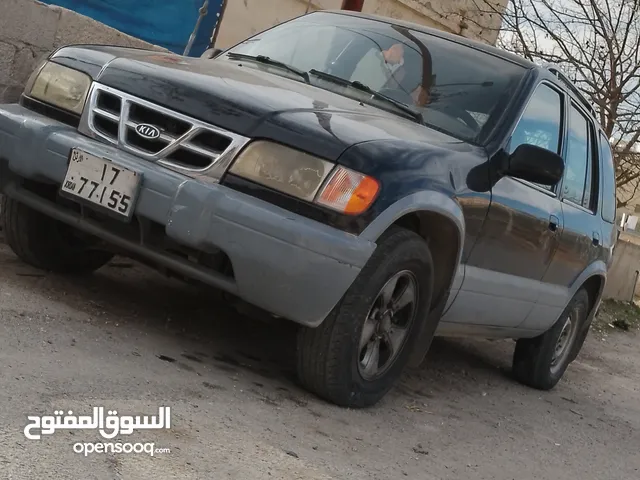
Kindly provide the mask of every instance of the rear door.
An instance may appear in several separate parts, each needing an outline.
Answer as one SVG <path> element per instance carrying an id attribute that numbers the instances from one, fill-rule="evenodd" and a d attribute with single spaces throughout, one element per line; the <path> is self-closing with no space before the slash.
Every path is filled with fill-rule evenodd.
<path id="1" fill-rule="evenodd" d="M 451 307 L 441 321 L 446 322 L 481 325 L 491 327 L 517 327 L 527 318 L 544 288 L 542 281 L 556 251 L 563 226 L 561 205 L 553 188 L 548 188 L 510 177 L 506 177 L 499 180 L 493 188 L 490 208 L 482 231 L 466 263 L 464 280 L 459 293 Z M 564 123 L 563 118 L 564 94 L 550 83 L 543 82 L 534 91 L 525 110 L 512 135 L 508 150 L 510 154 L 521 144 L 534 144 L 560 154 L 564 135 Z"/>

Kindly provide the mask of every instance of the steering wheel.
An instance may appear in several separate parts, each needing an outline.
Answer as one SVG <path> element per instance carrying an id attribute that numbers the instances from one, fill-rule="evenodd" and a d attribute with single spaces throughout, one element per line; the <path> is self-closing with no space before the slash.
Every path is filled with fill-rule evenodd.
<path id="1" fill-rule="evenodd" d="M 467 111 L 463 109 L 456 108 L 458 115 L 454 115 L 461 120 L 474 131 L 478 132 L 482 129 L 479 124 L 475 118 Z"/>

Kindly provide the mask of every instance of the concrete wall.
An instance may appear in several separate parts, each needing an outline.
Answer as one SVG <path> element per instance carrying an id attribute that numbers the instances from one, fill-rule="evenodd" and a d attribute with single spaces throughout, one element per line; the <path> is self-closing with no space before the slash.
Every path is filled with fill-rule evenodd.
<path id="1" fill-rule="evenodd" d="M 400 19 L 436 28 L 493 44 L 496 40 L 501 23 L 499 14 L 492 12 L 496 9 L 502 11 L 509 0 L 491 0 L 491 7 L 478 6 L 487 0 L 364 0 L 363 12 Z M 222 48 L 227 48 L 236 44 L 248 37 L 279 23 L 304 14 L 307 10 L 311 11 L 323 9 L 341 9 L 342 0 L 261 0 L 229 0 L 221 26 L 216 46 Z"/>
<path id="2" fill-rule="evenodd" d="M 294 0 L 229 0 L 227 5 L 216 43 L 216 47 L 223 48 L 228 48 L 240 42 L 246 38 L 277 24 L 304 14 L 308 11 L 313 11 L 321 9 L 341 9 L 342 0 Z"/>
<path id="3" fill-rule="evenodd" d="M 635 272 L 640 269 L 640 236 L 622 232 L 615 249 L 613 263 L 608 275 L 604 293 L 604 298 L 610 298 L 618 300 L 628 301 L 631 297 L 635 278 Z M 640 296 L 640 281 L 635 293 L 636 296 Z"/>
<path id="4" fill-rule="evenodd" d="M 488 43 L 495 44 L 501 25 L 501 18 L 498 12 L 503 12 L 509 0 L 491 0 L 490 4 L 484 0 L 365 0 L 363 12 L 380 15 L 412 22 L 443 30 Z"/>
<path id="5" fill-rule="evenodd" d="M 146 48 L 158 48 L 106 26 L 89 18 L 60 7 L 51 6 L 32 0 L 0 0 L 0 103 L 14 102 L 18 99 L 24 84 L 33 69 L 41 58 L 59 46 L 82 43 L 89 44 L 110 44 Z"/>

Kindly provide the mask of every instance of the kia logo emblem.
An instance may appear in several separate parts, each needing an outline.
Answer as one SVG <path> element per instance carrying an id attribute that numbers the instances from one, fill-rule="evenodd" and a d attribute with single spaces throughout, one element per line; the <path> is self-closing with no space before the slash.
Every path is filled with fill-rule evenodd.
<path id="1" fill-rule="evenodd" d="M 148 124 L 138 124 L 135 129 L 138 135 L 146 139 L 153 140 L 159 138 L 161 134 L 160 130 L 156 127 L 152 125 Z"/>

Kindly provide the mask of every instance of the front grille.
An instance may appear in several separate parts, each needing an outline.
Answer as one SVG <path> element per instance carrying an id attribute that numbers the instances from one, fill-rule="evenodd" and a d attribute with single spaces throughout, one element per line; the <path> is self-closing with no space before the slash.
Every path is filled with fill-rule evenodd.
<path id="1" fill-rule="evenodd" d="M 117 90 L 98 84 L 94 84 L 81 123 L 81 131 L 104 140 L 147 160 L 158 162 L 181 171 L 193 172 L 214 171 L 213 177 L 219 180 L 232 158 L 248 139 Z M 150 125 L 158 129 L 160 135 L 156 138 L 148 138 L 140 135 L 135 129 L 141 125 Z M 224 164 L 217 168 L 213 168 L 220 163 Z"/>

